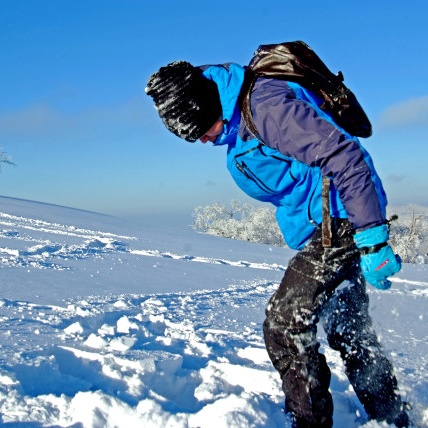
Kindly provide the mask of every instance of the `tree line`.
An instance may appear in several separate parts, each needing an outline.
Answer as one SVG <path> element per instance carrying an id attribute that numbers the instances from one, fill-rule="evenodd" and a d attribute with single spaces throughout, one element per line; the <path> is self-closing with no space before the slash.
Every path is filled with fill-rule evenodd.
<path id="1" fill-rule="evenodd" d="M 261 206 L 232 200 L 229 206 L 217 202 L 210 205 L 196 207 L 192 213 L 193 221 L 192 228 L 196 231 L 217 236 L 282 247 L 286 246 L 275 217 L 275 209 L 265 205 Z M 428 263 L 428 208 L 414 205 L 388 210 L 390 230 L 390 244 L 405 263 Z"/>

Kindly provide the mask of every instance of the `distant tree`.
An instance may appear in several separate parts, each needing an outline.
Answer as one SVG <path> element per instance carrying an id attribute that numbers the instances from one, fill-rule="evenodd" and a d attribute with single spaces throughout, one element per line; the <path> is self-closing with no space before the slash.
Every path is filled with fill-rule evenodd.
<path id="1" fill-rule="evenodd" d="M 428 248 L 427 239 L 428 227 L 427 216 L 423 214 L 424 208 L 409 205 L 403 215 L 396 216 L 390 224 L 390 241 L 393 248 L 400 256 L 405 263 L 428 263 Z"/>
<path id="2" fill-rule="evenodd" d="M 242 240 L 279 246 L 284 246 L 285 243 L 276 221 L 274 209 L 264 206 L 254 206 L 234 200 L 232 200 L 229 208 L 217 202 L 207 206 L 199 206 L 195 208 L 192 215 L 194 219 L 192 226 L 194 230 L 213 235 L 225 237 L 232 239 Z"/>

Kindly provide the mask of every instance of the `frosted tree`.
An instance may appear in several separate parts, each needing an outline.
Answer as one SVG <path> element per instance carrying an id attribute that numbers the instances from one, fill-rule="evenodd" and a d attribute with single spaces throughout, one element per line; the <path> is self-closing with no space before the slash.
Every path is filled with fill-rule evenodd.
<path id="1" fill-rule="evenodd" d="M 234 200 L 231 203 L 230 208 L 218 203 L 206 206 L 199 206 L 195 208 L 192 215 L 194 219 L 193 225 L 193 229 L 202 232 L 213 235 L 242 240 L 279 246 L 285 246 L 283 238 L 276 221 L 274 209 L 263 206 L 254 206 Z"/>
<path id="2" fill-rule="evenodd" d="M 225 206 L 218 203 L 214 203 L 214 204 L 206 206 L 199 206 L 194 209 L 192 216 L 194 218 L 193 227 L 196 230 L 209 234 L 218 235 L 221 229 L 220 224 L 229 218 L 233 215 Z"/>
<path id="3" fill-rule="evenodd" d="M 428 260 L 427 254 L 428 250 L 427 237 L 428 227 L 426 215 L 422 214 L 423 209 L 412 205 L 407 208 L 407 212 L 400 216 L 396 216 L 391 223 L 390 232 L 390 242 L 394 249 L 400 256 L 405 263 L 426 263 Z"/>

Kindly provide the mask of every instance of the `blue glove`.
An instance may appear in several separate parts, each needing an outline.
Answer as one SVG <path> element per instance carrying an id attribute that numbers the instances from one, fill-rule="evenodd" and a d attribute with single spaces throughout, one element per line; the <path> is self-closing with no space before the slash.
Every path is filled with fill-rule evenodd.
<path id="1" fill-rule="evenodd" d="M 387 278 L 400 271 L 401 267 L 401 260 L 399 256 L 394 254 L 393 250 L 387 243 L 389 236 L 387 225 L 382 225 L 354 234 L 354 240 L 356 245 L 361 251 L 361 269 L 366 280 L 373 286 L 381 290 L 385 290 L 391 288 L 391 283 Z"/>

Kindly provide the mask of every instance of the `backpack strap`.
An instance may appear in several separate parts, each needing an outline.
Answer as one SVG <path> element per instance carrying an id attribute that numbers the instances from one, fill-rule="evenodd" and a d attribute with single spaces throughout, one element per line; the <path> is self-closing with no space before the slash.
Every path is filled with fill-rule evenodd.
<path id="1" fill-rule="evenodd" d="M 258 139 L 262 144 L 266 144 L 265 143 L 259 133 L 254 122 L 252 113 L 251 108 L 250 98 L 257 76 L 248 68 L 246 68 L 245 73 L 244 80 L 238 101 L 240 105 L 241 113 L 242 117 L 247 128 L 254 138 Z"/>

